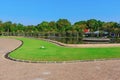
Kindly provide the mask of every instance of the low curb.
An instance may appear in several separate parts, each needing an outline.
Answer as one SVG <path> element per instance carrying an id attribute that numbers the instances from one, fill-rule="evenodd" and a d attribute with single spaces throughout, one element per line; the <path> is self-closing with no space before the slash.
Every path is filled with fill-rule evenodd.
<path id="1" fill-rule="evenodd" d="M 21 45 L 19 46 L 15 49 L 9 52 L 4 55 L 5 58 L 13 61 L 17 61 L 17 60 L 10 57 L 9 54 L 14 51 L 21 47 L 22 46 L 24 42 L 22 40 L 18 40 L 21 41 Z"/>

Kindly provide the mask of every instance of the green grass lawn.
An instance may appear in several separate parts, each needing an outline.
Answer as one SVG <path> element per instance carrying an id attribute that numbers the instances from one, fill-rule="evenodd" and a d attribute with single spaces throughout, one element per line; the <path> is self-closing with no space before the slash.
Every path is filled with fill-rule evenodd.
<path id="1" fill-rule="evenodd" d="M 24 42 L 22 46 L 23 47 L 21 47 L 8 55 L 12 58 L 24 60 L 37 61 L 63 61 L 80 60 L 86 60 L 103 59 L 120 58 L 120 47 L 108 48 L 70 48 L 66 47 L 58 46 L 49 42 L 48 42 L 41 40 L 36 39 L 24 38 L 16 38 L 23 41 Z M 43 49 L 40 47 L 42 46 L 46 47 Z"/>

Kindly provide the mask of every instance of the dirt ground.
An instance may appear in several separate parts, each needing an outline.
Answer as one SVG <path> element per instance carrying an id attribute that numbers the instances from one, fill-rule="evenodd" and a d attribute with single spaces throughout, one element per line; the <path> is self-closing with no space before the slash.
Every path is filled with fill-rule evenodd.
<path id="1" fill-rule="evenodd" d="M 120 45 L 120 44 L 116 44 L 118 43 L 114 44 L 66 44 L 67 47 L 75 47 L 84 48 L 88 48 L 92 47 L 92 48 L 96 47 L 100 47 L 98 48 L 103 47 L 119 47 Z"/>
<path id="2" fill-rule="evenodd" d="M 0 80 L 120 80 L 120 60 L 116 60 L 98 61 L 84 62 L 68 63 L 64 63 L 56 64 L 52 63 L 46 64 L 35 63 L 31 63 L 17 62 L 9 60 L 5 58 L 4 57 L 5 54 L 10 51 L 14 49 L 20 45 L 21 43 L 20 41 L 13 39 L 1 39 L 0 37 Z"/>
<path id="3" fill-rule="evenodd" d="M 47 39 L 42 39 L 44 40 L 55 44 L 59 46 L 69 47 L 82 48 L 93 48 L 100 47 L 98 48 L 107 47 L 120 47 L 120 43 L 113 43 L 107 44 L 109 43 L 105 44 L 104 43 L 98 44 L 100 43 L 96 44 L 67 44 L 56 41 Z"/>

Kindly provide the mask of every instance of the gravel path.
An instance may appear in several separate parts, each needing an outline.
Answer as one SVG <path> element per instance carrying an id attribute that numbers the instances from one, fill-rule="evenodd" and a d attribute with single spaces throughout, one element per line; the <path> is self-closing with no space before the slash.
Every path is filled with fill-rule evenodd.
<path id="1" fill-rule="evenodd" d="M 120 47 L 120 46 L 119 42 L 118 44 L 116 43 L 114 44 L 69 44 L 66 46 L 71 47 L 75 47 L 84 48 L 88 48 L 91 47 L 89 48 L 93 47 L 92 48 L 96 47 L 100 47 L 98 48 L 103 47 Z"/>
<path id="2" fill-rule="evenodd" d="M 115 60 L 101 61 L 85 62 L 69 63 L 63 64 L 65 63 L 59 64 L 52 64 L 54 63 L 49 64 L 31 63 L 17 62 L 9 60 L 5 58 L 4 57 L 5 54 L 10 51 L 14 49 L 20 45 L 21 43 L 20 41 L 13 39 L 4 39 L 0 38 L 0 80 L 120 80 L 120 60 Z"/>
<path id="3" fill-rule="evenodd" d="M 67 44 L 56 41 L 48 39 L 43 39 L 43 40 L 54 43 L 55 44 L 59 46 L 71 47 L 80 48 L 93 48 L 100 47 L 98 48 L 107 47 L 120 47 L 120 43 L 113 43 L 107 44 L 109 43 L 105 44 L 104 43 L 98 44 Z M 41 38 L 40 37 L 40 39 L 41 39 Z"/>

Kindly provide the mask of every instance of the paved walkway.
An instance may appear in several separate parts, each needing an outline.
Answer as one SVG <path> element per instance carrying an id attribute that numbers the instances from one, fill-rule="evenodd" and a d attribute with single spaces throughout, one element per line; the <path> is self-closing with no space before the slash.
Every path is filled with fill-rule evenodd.
<path id="1" fill-rule="evenodd" d="M 65 64 L 49 64 L 31 63 L 17 62 L 9 60 L 5 58 L 4 57 L 5 54 L 10 51 L 14 49 L 20 45 L 21 43 L 20 41 L 12 39 L 1 39 L 0 37 L 0 80 L 120 80 L 120 60 L 112 60 L 104 61 L 86 62 L 69 63 Z"/>
<path id="2" fill-rule="evenodd" d="M 78 48 L 95 48 L 99 47 L 97 48 L 110 47 L 120 47 L 120 43 L 111 43 L 107 44 L 109 43 L 104 44 L 106 43 L 103 43 L 99 44 L 101 43 L 93 44 L 67 44 L 56 41 L 48 39 L 43 39 L 43 40 L 51 42 L 58 45 L 59 46 L 71 47 Z"/>

